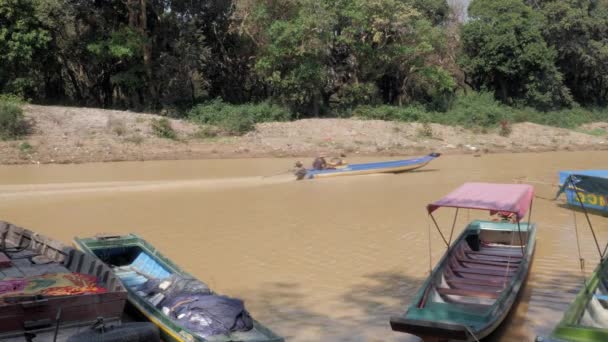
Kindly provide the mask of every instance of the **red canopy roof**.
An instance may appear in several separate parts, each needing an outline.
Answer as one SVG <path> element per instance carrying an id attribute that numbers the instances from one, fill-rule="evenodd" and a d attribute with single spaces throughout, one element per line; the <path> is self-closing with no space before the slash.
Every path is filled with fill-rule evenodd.
<path id="1" fill-rule="evenodd" d="M 507 212 L 516 214 L 519 221 L 524 216 L 530 207 L 534 192 L 534 188 L 530 185 L 524 184 L 506 184 L 484 183 L 466 183 L 443 198 L 426 206 L 429 214 L 441 207 L 449 207 L 464 208 Z"/>

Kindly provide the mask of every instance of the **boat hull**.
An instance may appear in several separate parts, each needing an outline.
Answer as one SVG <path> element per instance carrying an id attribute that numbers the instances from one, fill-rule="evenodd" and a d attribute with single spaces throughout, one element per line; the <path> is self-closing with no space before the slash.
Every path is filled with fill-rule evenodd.
<path id="1" fill-rule="evenodd" d="M 323 178 L 344 176 L 364 175 L 382 173 L 400 173 L 415 170 L 425 166 L 440 155 L 439 153 L 433 153 L 420 158 L 382 162 L 358 164 L 352 164 L 334 169 L 318 170 L 308 170 L 306 178 L 310 179 L 315 178 Z"/>
<path id="2" fill-rule="evenodd" d="M 575 299 L 565 313 L 563 318 L 548 339 L 537 338 L 537 341 L 564 341 L 581 342 L 608 341 L 608 311 L 602 304 L 590 302 L 599 294 L 608 295 L 602 288 L 606 287 L 600 283 L 608 283 L 605 279 L 608 274 L 608 259 L 604 259 L 596 268 L 591 276 L 586 282 L 586 284 L 577 295 Z"/>
<path id="3" fill-rule="evenodd" d="M 23 336 L 25 332 L 40 334 L 55 330 L 55 325 L 60 324 L 62 330 L 67 327 L 91 325 L 101 316 L 106 322 L 120 321 L 127 299 L 127 291 L 109 267 L 98 260 L 58 241 L 24 228 L 0 220 L 0 246 L 4 246 L 2 254 L 11 260 L 0 268 L 0 280 L 4 283 L 23 284 L 10 291 L 5 285 L 0 294 L 0 340 L 4 341 L 10 337 Z"/>
<path id="4" fill-rule="evenodd" d="M 178 274 L 190 278 L 195 278 L 181 269 L 162 254 L 146 241 L 134 234 L 130 234 L 125 236 L 98 238 L 75 238 L 75 245 L 83 251 L 98 258 L 108 251 L 118 248 L 137 248 L 151 257 L 152 261 L 156 263 L 170 274 Z M 208 341 L 171 320 L 157 308 L 148 301 L 141 297 L 130 287 L 125 284 L 128 294 L 128 300 L 138 312 L 151 322 L 158 326 L 163 341 L 177 342 Z M 254 320 L 253 329 L 249 332 L 237 332 L 225 337 L 225 341 L 253 341 L 260 342 L 264 341 L 279 342 L 285 341 L 269 329 Z M 212 340 L 221 340 L 222 337 L 214 336 Z"/>
<path id="5" fill-rule="evenodd" d="M 534 225 L 522 224 L 526 243 L 523 256 L 514 261 L 513 265 L 505 264 L 502 256 L 487 256 L 482 269 L 479 275 L 471 272 L 470 278 L 450 278 L 448 274 L 453 273 L 474 271 L 475 267 L 469 269 L 459 266 L 474 263 L 471 259 L 466 259 L 465 254 L 460 258 L 461 247 L 473 232 L 483 230 L 484 225 L 501 233 L 517 234 L 517 224 L 482 221 L 474 221 L 467 227 L 442 258 L 415 297 L 412 303 L 404 315 L 397 317 L 391 317 L 390 322 L 392 330 L 413 334 L 423 338 L 444 339 L 463 341 L 473 341 L 486 337 L 498 327 L 509 313 L 527 278 L 534 252 L 536 230 Z M 452 301 L 445 298 L 471 299 L 471 293 L 483 297 L 480 302 Z M 446 284 L 457 281 L 466 283 L 458 288 L 441 288 Z M 480 275 L 486 272 L 494 274 L 494 276 Z M 504 269 L 505 277 L 502 281 L 502 269 Z M 509 281 L 505 278 L 508 273 Z M 474 251 L 468 251 L 473 255 Z"/>
<path id="6" fill-rule="evenodd" d="M 582 208 L 583 204 L 586 210 L 587 209 L 606 215 L 608 214 L 608 194 L 604 193 L 581 191 L 577 191 L 571 186 L 567 186 L 565 190 L 567 204 L 573 207 Z M 593 176 L 595 177 L 608 178 L 608 170 L 589 170 L 585 171 L 563 171 L 559 172 L 559 182 L 561 187 L 569 175 L 576 174 Z"/>

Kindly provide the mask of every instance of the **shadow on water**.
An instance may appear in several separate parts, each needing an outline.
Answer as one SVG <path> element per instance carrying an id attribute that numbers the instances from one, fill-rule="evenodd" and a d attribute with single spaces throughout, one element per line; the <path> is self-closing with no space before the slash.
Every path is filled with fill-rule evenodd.
<path id="1" fill-rule="evenodd" d="M 419 341 L 414 336 L 392 332 L 389 323 L 390 316 L 403 314 L 407 305 L 422 283 L 423 279 L 412 279 L 396 272 L 381 272 L 366 275 L 361 283 L 350 288 L 345 293 L 335 300 L 335 305 L 346 308 L 335 312 L 340 312 L 339 316 L 321 313 L 307 305 L 307 301 L 300 285 L 292 283 L 272 283 L 263 290 L 256 293 L 256 304 L 264 314 L 256 318 L 290 341 L 295 340 L 368 341 Z"/>
<path id="2" fill-rule="evenodd" d="M 605 211 L 600 210 L 586 207 L 586 210 L 588 214 L 605 218 L 608 217 L 608 206 L 607 206 Z M 577 212 L 578 213 L 584 214 L 585 211 L 580 207 L 573 205 L 572 205 L 565 203 L 560 203 L 556 205 L 563 209 L 572 210 Z"/>
<path id="3" fill-rule="evenodd" d="M 383 326 L 390 330 L 389 321 L 390 316 L 403 314 L 407 305 L 422 284 L 423 279 L 412 279 L 396 272 L 379 272 L 363 276 L 366 280 L 364 283 L 353 287 L 343 296 L 345 303 L 359 310 L 362 314 L 359 320 L 359 324 L 370 326 Z"/>
<path id="4" fill-rule="evenodd" d="M 256 304 L 264 314 L 258 319 L 289 340 L 305 341 L 312 340 L 351 341 L 420 341 L 417 337 L 407 334 L 392 332 L 389 323 L 390 317 L 403 314 L 424 280 L 410 278 L 399 273 L 387 271 L 365 275 L 360 283 L 350 288 L 336 300 L 336 305 L 346 309 L 335 310 L 342 313 L 339 317 L 324 310 L 320 312 L 311 307 L 300 285 L 293 283 L 272 283 L 263 290 L 256 293 Z M 527 281 L 508 315 L 499 327 L 482 341 L 533 341 L 536 336 L 548 336 L 561 319 L 583 284 L 580 274 L 569 272 L 550 271 L 537 274 L 530 273 Z"/>
<path id="5" fill-rule="evenodd" d="M 533 341 L 536 336 L 548 337 L 561 320 L 564 314 L 584 285 L 581 274 L 554 270 L 549 273 L 535 274 L 531 273 L 526 283 L 508 315 L 500 326 L 483 341 Z"/>
<path id="6" fill-rule="evenodd" d="M 433 169 L 425 168 L 423 169 L 419 169 L 407 171 L 397 172 L 392 173 L 395 174 L 399 174 L 397 175 L 408 173 L 420 173 L 433 172 L 437 172 L 441 170 L 437 169 Z"/>

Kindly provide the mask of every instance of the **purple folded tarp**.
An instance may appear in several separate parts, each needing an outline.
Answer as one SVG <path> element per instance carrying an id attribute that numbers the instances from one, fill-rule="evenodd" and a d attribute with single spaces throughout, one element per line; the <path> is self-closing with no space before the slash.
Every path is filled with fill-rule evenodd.
<path id="1" fill-rule="evenodd" d="M 507 212 L 515 214 L 520 221 L 524 216 L 530 207 L 534 192 L 534 188 L 530 185 L 522 184 L 506 184 L 484 183 L 466 183 L 460 187 L 441 199 L 427 206 L 429 214 L 441 207 L 447 207 L 464 208 Z"/>

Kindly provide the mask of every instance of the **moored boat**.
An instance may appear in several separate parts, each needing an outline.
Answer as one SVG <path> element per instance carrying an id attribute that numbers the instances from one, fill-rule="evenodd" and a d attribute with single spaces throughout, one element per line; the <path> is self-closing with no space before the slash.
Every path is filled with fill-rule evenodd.
<path id="1" fill-rule="evenodd" d="M 284 341 L 279 336 L 250 317 L 240 300 L 217 295 L 210 290 L 206 285 L 181 269 L 138 235 L 130 234 L 125 236 L 109 236 L 90 238 L 75 238 L 75 245 L 85 252 L 98 258 L 111 267 L 127 288 L 129 302 L 144 316 L 159 327 L 163 341 L 274 341 Z"/>
<path id="2" fill-rule="evenodd" d="M 157 328 L 133 323 L 124 325 L 121 321 L 127 298 L 127 291 L 109 267 L 97 259 L 51 238 L 6 222 L 0 222 L 0 341 L 26 341 L 24 336 L 28 336 L 28 341 L 84 341 L 78 337 L 82 329 L 86 329 L 96 323 L 105 322 L 104 326 L 113 331 L 122 331 L 121 341 L 138 341 L 124 337 L 128 335 L 148 336 L 150 341 L 154 341 L 154 334 L 158 335 Z M 86 336 L 99 336 L 109 342 L 118 340 L 102 332 L 93 331 Z"/>
<path id="3" fill-rule="evenodd" d="M 304 178 L 308 179 L 319 178 L 354 175 L 362 175 L 378 173 L 398 173 L 415 170 L 425 166 L 433 160 L 439 157 L 441 153 L 432 153 L 426 156 L 417 158 L 401 160 L 378 162 L 371 163 L 349 164 L 343 165 L 335 168 L 318 170 L 314 169 L 308 169 Z"/>
<path id="4" fill-rule="evenodd" d="M 487 210 L 502 215 L 506 219 L 499 221 L 476 220 L 470 223 L 453 243 L 445 237 L 437 227 L 448 249 L 419 290 L 404 314 L 390 319 L 392 330 L 413 334 L 428 340 L 451 340 L 474 341 L 485 337 L 497 328 L 510 311 L 527 277 L 535 246 L 536 226 L 533 224 L 520 221 L 531 207 L 534 189 L 529 185 L 513 184 L 466 183 L 442 199 L 427 206 L 428 213 L 435 222 L 432 212 L 441 207 L 455 207 L 457 216 L 459 208 Z"/>
<path id="5" fill-rule="evenodd" d="M 537 341 L 560 341 L 583 342 L 608 341 L 608 259 L 604 259 L 596 268 L 565 313 L 562 319 L 553 331 L 549 338 L 537 338 Z"/>
<path id="6" fill-rule="evenodd" d="M 574 207 L 584 207 L 603 214 L 608 214 L 608 170 L 580 170 L 578 171 L 563 171 L 559 172 L 560 193 L 565 191 L 567 204 Z"/>

